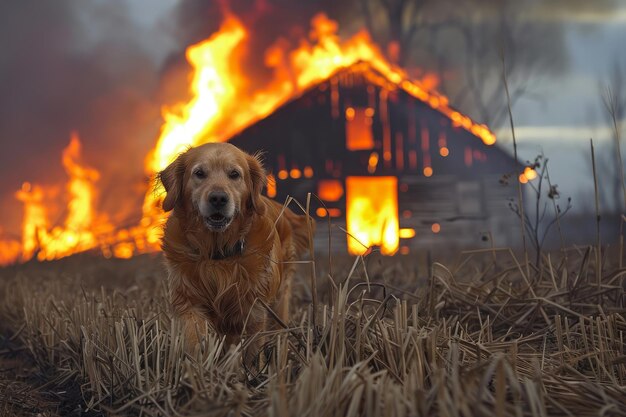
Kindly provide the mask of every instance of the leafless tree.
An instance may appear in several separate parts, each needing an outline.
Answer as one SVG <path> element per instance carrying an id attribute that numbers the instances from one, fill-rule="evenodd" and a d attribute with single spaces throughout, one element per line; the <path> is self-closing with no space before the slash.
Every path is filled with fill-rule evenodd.
<path id="1" fill-rule="evenodd" d="M 529 86 L 532 79 L 542 73 L 562 68 L 566 60 L 562 31 L 559 25 L 538 25 L 535 20 L 524 14 L 524 10 L 538 2 L 522 2 L 511 0 L 457 0 L 453 1 L 417 0 L 358 0 L 358 3 L 349 2 L 361 12 L 365 24 L 374 39 L 395 63 L 409 70 L 417 68 L 439 73 L 441 82 L 440 87 L 460 109 L 493 128 L 500 126 L 506 119 L 506 105 L 501 83 L 500 70 L 501 54 L 506 54 L 509 85 L 513 104 L 522 97 L 536 97 Z"/>
<path id="2" fill-rule="evenodd" d="M 395 56 L 390 57 L 400 66 L 404 66 L 408 64 L 410 49 L 420 29 L 426 29 L 424 8 L 434 0 L 359 0 L 360 5 L 368 30 L 375 40 L 385 47 L 388 53 Z M 385 19 L 376 18 L 381 16 Z"/>
<path id="3" fill-rule="evenodd" d="M 541 153 L 533 162 L 528 161 L 526 165 L 533 168 L 537 173 L 537 179 L 528 183 L 530 187 L 527 197 L 529 197 L 528 210 L 524 210 L 521 203 L 515 199 L 509 200 L 509 208 L 520 218 L 535 253 L 535 266 L 539 269 L 541 265 L 542 248 L 552 228 L 556 225 L 561 244 L 561 249 L 564 249 L 564 239 L 561 227 L 562 218 L 572 209 L 572 197 L 567 198 L 565 205 L 559 203 L 561 196 L 558 185 L 551 182 L 548 167 L 549 160 Z M 502 182 L 508 185 L 509 177 L 504 176 Z M 517 176 L 513 175 L 512 180 L 516 180 Z"/>

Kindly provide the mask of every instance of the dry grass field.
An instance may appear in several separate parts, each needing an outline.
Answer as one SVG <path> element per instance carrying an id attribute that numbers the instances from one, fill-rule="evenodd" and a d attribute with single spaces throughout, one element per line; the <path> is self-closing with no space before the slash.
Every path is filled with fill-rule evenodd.
<path id="1" fill-rule="evenodd" d="M 364 258 L 334 258 L 318 255 L 315 263 L 300 264 L 293 320 L 276 324 L 262 353 L 266 366 L 259 371 L 242 366 L 241 353 L 248 345 L 228 346 L 209 332 L 205 343 L 191 356 L 181 349 L 181 335 L 167 303 L 167 285 L 160 255 L 145 255 L 129 260 L 106 260 L 86 253 L 51 263 L 29 263 L 1 270 L 0 415 L 229 416 L 587 416 L 626 416 L 626 317 L 624 286 L 626 273 L 616 251 L 607 250 L 599 257 L 595 247 L 581 247 L 544 255 L 539 268 L 508 249 L 467 252 L 444 263 L 419 264 L 414 257 L 383 258 L 374 252 Z"/>

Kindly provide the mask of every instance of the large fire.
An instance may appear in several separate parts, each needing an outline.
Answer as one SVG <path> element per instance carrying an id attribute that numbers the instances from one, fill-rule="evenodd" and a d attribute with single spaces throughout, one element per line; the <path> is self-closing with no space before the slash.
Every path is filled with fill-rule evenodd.
<path id="1" fill-rule="evenodd" d="M 50 188 L 46 189 L 38 185 L 24 183 L 21 189 L 16 193 L 16 197 L 24 203 L 24 214 L 21 251 L 20 255 L 22 260 L 27 260 L 35 256 L 40 260 L 51 260 L 93 248 L 98 245 L 98 236 L 104 236 L 105 232 L 109 232 L 111 228 L 106 218 L 102 217 L 98 218 L 95 211 L 96 188 L 95 183 L 100 178 L 97 170 L 85 166 L 80 163 L 81 145 L 77 134 L 73 133 L 69 144 L 63 151 L 62 162 L 69 179 L 66 190 L 67 201 L 65 219 L 62 225 L 51 225 L 46 203 L 46 197 L 54 191 Z"/>
<path id="2" fill-rule="evenodd" d="M 383 56 L 364 30 L 343 42 L 337 35 L 337 23 L 320 14 L 312 18 L 309 38 L 301 40 L 297 49 L 289 50 L 284 42 L 278 41 L 265 52 L 265 64 L 274 72 L 273 80 L 264 86 L 252 86 L 242 63 L 249 32 L 235 16 L 228 15 L 217 33 L 206 40 L 188 48 L 186 57 L 194 72 L 189 86 L 191 99 L 187 102 L 163 109 L 163 123 L 157 143 L 145 160 L 145 171 L 151 176 L 164 168 L 180 153 L 189 147 L 207 142 L 223 141 L 272 112 L 284 102 L 342 69 L 362 60 L 413 95 L 449 117 L 456 126 L 461 127 L 480 137 L 487 144 L 493 144 L 496 139 L 486 126 L 477 124 L 448 106 L 448 98 L 432 90 L 432 83 L 408 81 L 406 73 L 392 66 Z M 25 205 L 21 241 L 9 240 L 0 241 L 0 264 L 35 258 L 40 260 L 54 259 L 98 247 L 105 256 L 129 257 L 137 253 L 158 250 L 160 229 L 164 216 L 159 203 L 163 193 L 152 185 L 148 186 L 142 210 L 143 214 L 138 226 L 130 228 L 120 228 L 110 224 L 106 216 L 96 213 L 98 171 L 80 163 L 80 143 L 76 133 L 63 153 L 63 165 L 70 179 L 64 194 L 67 202 L 63 225 L 52 222 L 46 201 L 59 196 L 58 189 L 25 183 L 15 196 Z M 360 214 L 358 193 L 361 188 L 373 188 L 371 184 L 364 185 L 354 179 L 347 184 L 348 199 L 347 210 L 348 232 L 359 239 L 362 244 L 380 244 L 384 253 L 394 253 L 398 245 L 397 199 L 381 208 L 386 214 L 383 224 L 371 224 Z M 348 248 L 354 253 L 363 253 L 353 242 Z"/>

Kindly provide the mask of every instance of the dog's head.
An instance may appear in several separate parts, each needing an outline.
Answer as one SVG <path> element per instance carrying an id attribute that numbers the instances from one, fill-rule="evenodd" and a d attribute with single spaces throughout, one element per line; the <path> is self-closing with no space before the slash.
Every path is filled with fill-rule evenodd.
<path id="1" fill-rule="evenodd" d="M 266 174 L 257 155 L 252 156 L 227 143 L 210 143 L 188 150 L 157 175 L 167 192 L 163 205 L 164 211 L 178 210 L 182 216 L 197 216 L 210 232 L 224 232 L 239 215 L 250 216 L 254 213 L 263 214 L 264 207 L 260 200 L 262 189 L 266 182 Z"/>

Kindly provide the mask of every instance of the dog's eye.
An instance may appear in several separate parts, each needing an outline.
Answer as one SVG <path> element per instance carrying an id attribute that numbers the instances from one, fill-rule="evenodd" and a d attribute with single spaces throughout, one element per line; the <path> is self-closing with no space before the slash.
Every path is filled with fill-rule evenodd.
<path id="1" fill-rule="evenodd" d="M 206 178 L 206 172 L 201 169 L 197 169 L 193 171 L 193 175 L 197 178 L 201 179 Z"/>
<path id="2" fill-rule="evenodd" d="M 232 170 L 228 175 L 230 179 L 237 179 L 241 176 L 240 175 L 239 171 L 235 170 Z"/>

